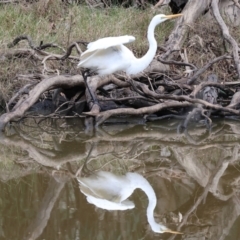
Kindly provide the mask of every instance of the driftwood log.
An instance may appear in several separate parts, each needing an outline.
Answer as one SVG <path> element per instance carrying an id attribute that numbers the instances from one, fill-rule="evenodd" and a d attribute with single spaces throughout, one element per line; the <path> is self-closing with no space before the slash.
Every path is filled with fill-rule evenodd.
<path id="1" fill-rule="evenodd" d="M 230 34 L 228 28 L 219 11 L 219 0 L 192 0 L 187 2 L 182 12 L 184 16 L 176 21 L 175 26 L 164 46 L 160 47 L 157 56 L 146 70 L 130 79 L 121 73 L 105 77 L 93 76 L 88 79 L 89 87 L 99 101 L 99 105 L 93 104 L 80 72 L 76 67 L 79 57 L 71 55 L 74 47 L 79 55 L 81 51 L 80 45 L 87 45 L 81 41 L 72 43 L 62 55 L 50 53 L 47 49 L 52 48 L 63 49 L 59 45 L 41 43 L 37 47 L 33 42 L 30 36 L 19 36 L 9 44 L 9 51 L 0 54 L 1 61 L 16 58 L 27 58 L 42 63 L 42 73 L 20 76 L 30 82 L 15 93 L 6 105 L 6 112 L 0 118 L 0 127 L 3 131 L 9 122 L 18 121 L 27 116 L 35 117 L 52 118 L 84 117 L 91 120 L 92 124 L 97 126 L 105 122 L 112 116 L 121 116 L 138 115 L 145 121 L 152 121 L 164 118 L 177 118 L 181 115 L 183 120 L 181 127 L 186 128 L 191 121 L 202 121 L 210 128 L 213 117 L 227 117 L 239 120 L 240 114 L 240 101 L 238 89 L 240 85 L 240 72 L 239 49 L 237 41 Z M 210 21 L 216 21 L 221 29 L 222 37 L 230 46 L 230 51 L 222 54 L 214 54 L 212 59 L 205 63 L 202 67 L 198 67 L 193 64 L 189 63 L 186 49 L 188 45 L 192 46 L 197 43 L 186 43 L 187 36 L 195 21 L 200 17 L 204 18 L 206 12 L 210 12 L 215 17 Z M 233 71 L 227 75 L 236 81 L 229 81 L 219 78 L 217 72 L 211 72 L 211 68 L 216 64 L 220 64 Z M 21 41 L 27 41 L 30 49 L 23 49 L 13 48 Z M 60 67 L 51 67 L 56 65 L 61 66 L 65 64 L 73 66 L 72 71 L 66 75 L 66 68 L 61 71 Z M 43 113 L 38 110 L 44 107 L 49 111 Z M 200 39 L 197 35 L 201 48 L 204 48 Z M 236 1 L 235 6 L 239 7 Z"/>

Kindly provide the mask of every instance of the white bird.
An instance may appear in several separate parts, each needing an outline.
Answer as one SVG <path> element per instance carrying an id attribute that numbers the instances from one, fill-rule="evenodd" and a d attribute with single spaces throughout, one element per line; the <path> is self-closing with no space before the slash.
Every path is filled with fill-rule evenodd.
<path id="1" fill-rule="evenodd" d="M 89 69 L 89 71 L 99 75 L 105 75 L 114 73 L 120 71 L 124 71 L 127 75 L 136 74 L 142 71 L 147 68 L 153 59 L 156 53 L 157 49 L 157 42 L 154 36 L 154 31 L 156 26 L 161 23 L 169 19 L 175 18 L 183 15 L 182 14 L 168 15 L 162 14 L 158 14 L 152 18 L 148 28 L 147 36 L 149 44 L 149 48 L 147 52 L 144 56 L 140 58 L 136 58 L 132 52 L 132 51 L 123 45 L 134 41 L 136 37 L 127 35 L 116 37 L 108 37 L 100 39 L 94 42 L 89 43 L 86 51 L 81 54 L 80 61 L 78 67 Z M 83 74 L 84 80 L 86 84 L 91 95 L 92 95 L 87 84 L 87 75 Z"/>
<path id="2" fill-rule="evenodd" d="M 137 173 L 133 173 L 129 172 L 124 175 L 117 175 L 109 172 L 103 171 L 99 171 L 88 177 L 79 177 L 78 180 L 81 192 L 87 196 L 87 201 L 92 204 L 100 208 L 108 210 L 125 210 L 134 208 L 135 206 L 133 202 L 127 199 L 134 191 L 137 188 L 139 188 L 145 192 L 148 198 L 149 203 L 147 209 L 147 218 L 152 230 L 158 233 L 163 233 L 167 232 L 177 234 L 182 234 L 179 232 L 173 231 L 165 226 L 156 222 L 154 218 L 154 210 L 157 203 L 157 199 L 154 191 L 152 187 L 149 183 L 144 177 Z"/>

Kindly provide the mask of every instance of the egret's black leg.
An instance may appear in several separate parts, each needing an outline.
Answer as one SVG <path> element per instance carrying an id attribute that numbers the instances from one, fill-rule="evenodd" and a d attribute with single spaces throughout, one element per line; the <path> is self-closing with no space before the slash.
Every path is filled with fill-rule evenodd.
<path id="1" fill-rule="evenodd" d="M 98 101 L 94 96 L 93 98 L 93 95 L 88 85 L 87 80 L 88 76 L 90 76 L 89 71 L 90 70 L 85 70 L 87 71 L 82 71 L 82 75 L 86 86 L 89 92 L 92 99 L 93 103 L 97 103 L 99 106 Z"/>
<path id="2" fill-rule="evenodd" d="M 92 92 L 89 87 L 87 81 L 87 79 L 89 76 L 90 75 L 88 70 L 84 71 L 82 71 L 82 73 L 83 79 L 88 90 L 91 96 L 93 102 L 97 101 L 96 100 L 96 98 L 94 98 Z"/>
<path id="3" fill-rule="evenodd" d="M 84 161 L 83 165 L 79 168 L 75 175 L 77 178 L 80 173 L 80 178 L 82 173 L 84 175 L 87 176 L 85 175 L 90 175 L 91 172 L 92 171 L 87 168 L 87 164 L 88 162 L 93 149 L 95 147 L 95 143 L 94 142 L 91 146 L 91 147 L 85 160 Z"/>

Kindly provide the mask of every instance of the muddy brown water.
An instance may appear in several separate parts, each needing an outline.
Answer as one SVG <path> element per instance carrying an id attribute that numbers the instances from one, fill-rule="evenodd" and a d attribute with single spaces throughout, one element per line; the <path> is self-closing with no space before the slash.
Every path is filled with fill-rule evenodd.
<path id="1" fill-rule="evenodd" d="M 128 239 L 136 240 L 145 239 L 232 240 L 240 240 L 240 123 L 235 121 L 215 122 L 210 132 L 201 126 L 196 126 L 187 132 L 178 133 L 178 122 L 172 121 L 162 121 L 149 124 L 136 126 L 128 124 L 104 126 L 92 131 L 84 129 L 82 123 L 76 122 L 70 124 L 63 121 L 61 122 L 41 121 L 37 126 L 32 123 L 26 123 L 8 130 L 6 135 L 1 135 L 0 140 L 0 240 L 4 239 L 75 240 L 79 239 L 90 240 L 116 240 Z M 158 223 L 184 234 L 180 235 L 169 233 L 157 233 Z"/>

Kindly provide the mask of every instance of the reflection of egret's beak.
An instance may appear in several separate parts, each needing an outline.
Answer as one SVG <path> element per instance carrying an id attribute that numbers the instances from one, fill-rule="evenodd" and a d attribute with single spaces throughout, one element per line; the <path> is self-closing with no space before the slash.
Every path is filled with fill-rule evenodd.
<path id="1" fill-rule="evenodd" d="M 177 234 L 184 234 L 182 232 L 174 231 L 171 230 L 171 229 L 168 229 L 164 230 L 164 233 L 168 233 Z"/>
<path id="2" fill-rule="evenodd" d="M 178 17 L 183 16 L 183 14 L 175 14 L 173 15 L 165 15 L 164 18 L 170 19 Z"/>

